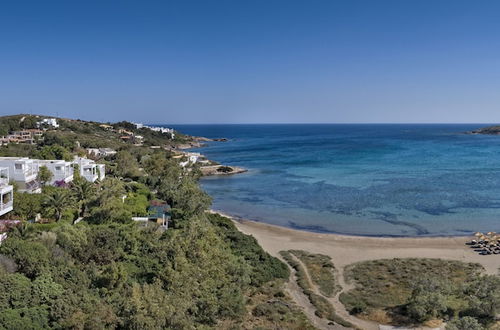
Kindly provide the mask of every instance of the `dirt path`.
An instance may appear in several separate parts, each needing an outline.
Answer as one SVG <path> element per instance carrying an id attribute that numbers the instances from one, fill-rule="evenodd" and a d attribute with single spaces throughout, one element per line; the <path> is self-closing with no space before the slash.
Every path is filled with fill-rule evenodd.
<path id="1" fill-rule="evenodd" d="M 319 317 L 315 313 L 316 309 L 310 302 L 307 296 L 303 293 L 301 288 L 297 285 L 296 272 L 290 265 L 284 261 L 289 267 L 291 271 L 291 275 L 288 282 L 287 281 L 286 290 L 295 302 L 297 304 L 301 307 L 304 313 L 315 327 L 322 330 L 335 330 L 339 329 L 337 326 L 329 325 L 329 321 Z"/>
<path id="2" fill-rule="evenodd" d="M 340 294 L 344 291 L 344 287 L 342 284 L 346 284 L 342 275 L 338 274 L 341 272 L 336 273 L 338 279 L 342 276 L 342 280 L 338 282 L 342 288 L 334 297 L 329 297 L 325 296 L 321 293 L 319 289 L 313 282 L 306 266 L 299 258 L 292 254 L 292 257 L 300 264 L 304 271 L 306 278 L 314 293 L 323 297 L 328 300 L 333 307 L 337 315 L 349 322 L 355 326 L 361 329 L 368 330 L 378 330 L 379 326 L 377 323 L 364 320 L 358 318 L 349 314 L 339 299 Z M 337 326 L 341 329 L 347 329 L 339 325 Z"/>
<path id="3" fill-rule="evenodd" d="M 344 275 L 344 269 L 341 269 L 336 272 L 337 283 L 341 286 L 341 289 L 334 297 L 330 298 L 326 297 L 332 305 L 339 316 L 348 321 L 357 327 L 361 329 L 372 330 L 379 330 L 379 324 L 375 322 L 361 319 L 356 317 L 352 315 L 347 311 L 345 307 L 340 301 L 340 295 L 344 292 L 346 292 L 354 288 L 354 285 L 346 283 Z"/>

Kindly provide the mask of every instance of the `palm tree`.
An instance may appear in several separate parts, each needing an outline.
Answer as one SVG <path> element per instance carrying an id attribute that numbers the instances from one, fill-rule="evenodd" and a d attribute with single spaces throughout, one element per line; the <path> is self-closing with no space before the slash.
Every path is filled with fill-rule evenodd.
<path id="1" fill-rule="evenodd" d="M 64 211 L 71 206 L 71 197 L 66 190 L 59 189 L 54 191 L 50 194 L 46 196 L 44 200 L 43 205 L 49 209 L 53 210 L 55 214 L 57 222 L 61 220 Z"/>
<path id="2" fill-rule="evenodd" d="M 85 215 L 89 201 L 95 194 L 95 186 L 90 182 L 83 179 L 74 181 L 72 189 L 74 197 L 78 201 L 80 206 L 80 210 L 79 214 L 82 218 Z"/>

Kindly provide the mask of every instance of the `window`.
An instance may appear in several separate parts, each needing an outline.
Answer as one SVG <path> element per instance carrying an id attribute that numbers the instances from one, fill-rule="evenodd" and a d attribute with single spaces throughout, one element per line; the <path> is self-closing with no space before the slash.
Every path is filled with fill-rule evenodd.
<path id="1" fill-rule="evenodd" d="M 16 162 L 15 166 L 15 170 L 22 170 L 23 169 L 23 165 L 21 164 L 17 164 Z"/>

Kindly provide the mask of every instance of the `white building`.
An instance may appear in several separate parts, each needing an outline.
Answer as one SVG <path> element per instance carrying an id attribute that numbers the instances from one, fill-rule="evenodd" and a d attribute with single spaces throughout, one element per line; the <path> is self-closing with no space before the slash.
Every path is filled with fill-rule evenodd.
<path id="1" fill-rule="evenodd" d="M 193 164 L 197 162 L 202 156 L 200 153 L 188 152 L 185 154 L 188 156 L 189 162 L 193 163 Z"/>
<path id="2" fill-rule="evenodd" d="M 160 127 L 152 126 L 148 126 L 141 123 L 134 123 L 136 129 L 145 128 L 149 129 L 156 132 L 160 132 L 164 134 L 170 134 L 171 139 L 174 139 L 175 137 L 174 129 L 170 128 Z"/>
<path id="3" fill-rule="evenodd" d="M 38 161 L 34 160 L 24 157 L 0 157 L 0 167 L 4 167 L 8 168 L 8 172 L 11 180 L 15 181 L 18 186 L 20 192 L 37 193 L 41 192 L 41 188 L 37 180 L 37 176 L 39 171 Z"/>
<path id="4" fill-rule="evenodd" d="M 97 180 L 103 180 L 105 177 L 105 164 L 98 164 L 94 161 L 89 159 L 84 158 L 76 157 L 73 163 L 79 166 L 80 175 L 88 181 L 93 182 Z"/>
<path id="5" fill-rule="evenodd" d="M 0 170 L 0 216 L 5 214 L 13 210 L 13 186 L 9 184 L 9 171 L 7 167 L 1 167 Z"/>
<path id="6" fill-rule="evenodd" d="M 59 126 L 56 119 L 54 118 L 46 118 L 38 122 L 38 126 L 43 125 L 47 125 L 54 128 L 58 128 Z"/>
<path id="7" fill-rule="evenodd" d="M 62 160 L 38 160 L 39 166 L 46 166 L 49 171 L 54 175 L 49 183 L 52 185 L 57 184 L 68 183 L 73 181 L 74 175 L 74 170 L 71 162 L 69 162 Z"/>
<path id="8" fill-rule="evenodd" d="M 110 148 L 88 148 L 87 151 L 88 154 L 92 156 L 99 157 L 105 157 L 114 155 L 118 152 L 117 151 Z"/>

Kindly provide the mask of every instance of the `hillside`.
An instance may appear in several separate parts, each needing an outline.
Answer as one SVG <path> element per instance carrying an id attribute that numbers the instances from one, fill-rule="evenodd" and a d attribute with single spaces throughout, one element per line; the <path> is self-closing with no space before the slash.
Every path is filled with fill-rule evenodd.
<path id="1" fill-rule="evenodd" d="M 8 236 L 0 246 L 0 329 L 118 329 L 266 328 L 307 329 L 313 327 L 284 291 L 284 284 L 290 275 L 287 266 L 262 250 L 255 239 L 238 231 L 229 219 L 207 212 L 212 200 L 198 185 L 199 172 L 195 166 L 183 167 L 170 150 L 194 140 L 175 131 L 175 138 L 124 122 L 109 124 L 58 118 L 59 127 L 47 128 L 29 143 L 8 143 L 0 147 L 0 156 L 24 156 L 41 159 L 70 159 L 85 152 L 85 148 L 113 148 L 117 153 L 99 157 L 96 161 L 106 164 L 106 179 L 88 182 L 75 172 L 73 182 L 63 186 L 52 186 L 38 176 L 43 185 L 41 194 L 14 192 L 14 210 L 2 217 L 20 221 L 19 225 L 7 232 Z M 37 128 L 37 123 L 42 117 L 21 115 L 0 118 L 0 126 L 4 135 Z M 168 204 L 168 227 L 151 222 L 136 222 L 132 218 L 151 217 L 150 206 Z M 142 143 L 131 142 L 123 135 L 136 137 L 140 133 Z"/>

